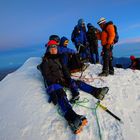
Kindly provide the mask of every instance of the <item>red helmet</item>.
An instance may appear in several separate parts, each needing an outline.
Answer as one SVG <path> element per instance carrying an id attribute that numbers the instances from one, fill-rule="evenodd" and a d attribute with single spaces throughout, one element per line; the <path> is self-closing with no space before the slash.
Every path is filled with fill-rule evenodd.
<path id="1" fill-rule="evenodd" d="M 47 47 L 54 45 L 56 45 L 57 47 L 58 43 L 56 41 L 52 40 L 51 40 L 47 43 Z"/>
<path id="2" fill-rule="evenodd" d="M 130 58 L 132 60 L 136 59 L 135 58 L 135 56 L 131 55 Z"/>

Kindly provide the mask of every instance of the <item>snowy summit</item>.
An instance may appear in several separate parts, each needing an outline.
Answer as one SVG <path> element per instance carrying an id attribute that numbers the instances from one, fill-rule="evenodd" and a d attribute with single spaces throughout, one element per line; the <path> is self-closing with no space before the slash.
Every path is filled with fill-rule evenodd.
<path id="1" fill-rule="evenodd" d="M 74 110 L 79 114 L 85 115 L 88 119 L 88 123 L 80 134 L 77 135 L 73 134 L 64 118 L 60 114 L 58 108 L 51 103 L 48 103 L 48 97 L 44 86 L 43 79 L 41 73 L 36 69 L 37 65 L 41 62 L 41 58 L 29 58 L 21 68 L 5 77 L 0 83 L 0 140 L 66 140 L 100 140 L 102 137 L 102 140 L 139 140 L 140 138 L 140 75 L 140 71 L 128 69 L 127 70 L 115 68 L 115 75 L 106 77 L 98 77 L 98 74 L 101 72 L 102 66 L 99 64 L 96 65 L 92 64 L 83 72 L 82 80 L 85 80 L 87 83 L 97 87 L 109 86 L 109 92 L 105 97 L 101 104 L 105 106 L 123 121 L 123 123 L 117 120 L 101 108 L 99 106 L 96 111 L 99 123 L 98 127 L 96 115 L 93 109 L 91 108 L 95 108 L 97 100 L 92 96 L 81 91 L 80 92 L 80 97 L 79 101 L 88 101 L 80 103 L 82 106 L 78 105 L 74 105 Z M 78 78 L 80 75 L 80 73 L 75 73 L 73 78 Z M 67 91 L 68 98 L 70 97 L 70 93 L 71 92 Z"/>

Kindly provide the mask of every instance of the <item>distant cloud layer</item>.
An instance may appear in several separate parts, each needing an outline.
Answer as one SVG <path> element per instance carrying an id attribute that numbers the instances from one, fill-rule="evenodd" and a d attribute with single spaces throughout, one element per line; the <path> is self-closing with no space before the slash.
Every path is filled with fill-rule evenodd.
<path id="1" fill-rule="evenodd" d="M 129 38 L 122 40 L 118 43 L 119 45 L 123 44 L 134 43 L 140 43 L 140 37 L 136 38 Z"/>
<path id="2" fill-rule="evenodd" d="M 140 23 L 136 24 L 133 25 L 129 27 L 132 29 L 139 28 L 140 28 Z"/>

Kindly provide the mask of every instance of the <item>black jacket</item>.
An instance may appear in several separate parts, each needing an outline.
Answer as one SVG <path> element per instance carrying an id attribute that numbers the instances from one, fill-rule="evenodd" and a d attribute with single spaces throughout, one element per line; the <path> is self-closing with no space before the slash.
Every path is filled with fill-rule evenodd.
<path id="1" fill-rule="evenodd" d="M 44 61 L 42 63 L 42 72 L 44 77 L 46 81 L 48 86 L 52 84 L 54 84 L 58 83 L 62 85 L 64 85 L 69 82 L 71 78 L 70 79 L 70 74 L 68 70 L 65 65 L 62 64 L 62 56 L 58 54 L 56 55 L 52 55 L 48 53 L 49 54 L 46 54 Z"/>
<path id="2" fill-rule="evenodd" d="M 88 42 L 89 42 L 89 47 L 93 52 L 97 52 L 98 50 L 98 40 L 96 34 L 96 28 L 92 27 L 90 28 L 89 28 L 86 34 Z"/>

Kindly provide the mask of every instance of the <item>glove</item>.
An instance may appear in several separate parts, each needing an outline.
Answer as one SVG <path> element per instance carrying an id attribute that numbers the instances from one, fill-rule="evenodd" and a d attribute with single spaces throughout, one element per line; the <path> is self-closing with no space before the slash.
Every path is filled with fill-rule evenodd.
<path id="1" fill-rule="evenodd" d="M 58 99 L 56 91 L 52 91 L 54 92 L 50 93 L 49 103 L 53 102 L 54 105 L 56 105 L 58 101 Z"/>
<path id="2" fill-rule="evenodd" d="M 86 46 L 88 47 L 89 46 L 89 42 L 86 42 Z"/>
<path id="3" fill-rule="evenodd" d="M 100 55 L 103 56 L 104 54 L 103 50 Z"/>

